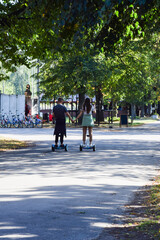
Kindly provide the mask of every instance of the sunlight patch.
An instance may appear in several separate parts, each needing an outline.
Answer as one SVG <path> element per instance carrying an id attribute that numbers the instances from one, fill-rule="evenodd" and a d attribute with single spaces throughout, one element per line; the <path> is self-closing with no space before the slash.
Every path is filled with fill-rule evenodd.
<path id="1" fill-rule="evenodd" d="M 13 226 L 0 226 L 0 230 L 5 230 L 18 229 L 24 229 L 26 227 Z M 1 235 L 0 237 L 1 239 Z"/>
<path id="2" fill-rule="evenodd" d="M 6 235 L 0 236 L 0 239 L 22 239 L 25 238 L 23 239 L 28 238 L 39 237 L 37 235 L 29 234 L 8 234 L 10 235 Z"/>
<path id="3" fill-rule="evenodd" d="M 125 226 L 122 224 L 111 224 L 103 222 L 98 222 L 94 223 L 91 223 L 91 226 L 96 227 L 103 228 L 107 228 L 120 227 L 118 228 L 123 227 Z"/>

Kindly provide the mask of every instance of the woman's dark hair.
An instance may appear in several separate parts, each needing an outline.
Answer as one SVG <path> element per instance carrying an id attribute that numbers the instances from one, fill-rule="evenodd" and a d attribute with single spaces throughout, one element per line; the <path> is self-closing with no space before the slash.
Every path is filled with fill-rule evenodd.
<path id="1" fill-rule="evenodd" d="M 91 109 L 91 107 L 92 107 L 90 102 L 90 98 L 86 98 L 84 103 L 83 106 L 83 110 L 87 109 L 87 113 L 89 113 Z"/>

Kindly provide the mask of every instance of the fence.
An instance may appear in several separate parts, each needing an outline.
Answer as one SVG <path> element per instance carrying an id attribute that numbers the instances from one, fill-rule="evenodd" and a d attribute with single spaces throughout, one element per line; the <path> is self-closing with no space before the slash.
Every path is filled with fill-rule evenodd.
<path id="1" fill-rule="evenodd" d="M 11 117 L 11 115 L 19 115 L 20 117 L 25 114 L 25 95 L 11 95 L 1 94 L 1 91 L 0 93 L 0 116 L 5 115 Z"/>

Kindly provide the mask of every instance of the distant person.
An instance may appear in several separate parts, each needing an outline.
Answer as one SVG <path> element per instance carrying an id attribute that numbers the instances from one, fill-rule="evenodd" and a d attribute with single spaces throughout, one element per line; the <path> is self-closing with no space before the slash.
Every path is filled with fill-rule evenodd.
<path id="1" fill-rule="evenodd" d="M 57 148 L 58 144 L 58 139 L 60 136 L 60 141 L 61 145 L 59 146 L 63 147 L 64 146 L 63 142 L 64 138 L 65 135 L 66 137 L 66 116 L 68 116 L 71 121 L 74 122 L 67 110 L 67 109 L 63 104 L 63 100 L 62 98 L 58 98 L 58 101 L 56 106 L 54 106 L 53 111 L 53 118 L 55 118 L 55 128 L 54 132 L 55 138 L 55 145 Z"/>
<path id="2" fill-rule="evenodd" d="M 25 116 L 28 116 L 30 113 L 31 108 L 30 107 L 28 104 L 25 104 Z"/>
<path id="3" fill-rule="evenodd" d="M 92 113 L 94 112 L 95 114 L 95 110 L 93 106 L 91 105 L 90 98 L 87 97 L 85 100 L 85 103 L 84 101 L 83 106 L 79 114 L 74 122 L 83 114 L 82 122 L 83 132 L 83 146 L 87 145 L 86 144 L 86 137 L 87 129 L 88 127 L 89 136 L 90 146 L 94 146 L 92 144 L 92 131 L 94 124 Z"/>

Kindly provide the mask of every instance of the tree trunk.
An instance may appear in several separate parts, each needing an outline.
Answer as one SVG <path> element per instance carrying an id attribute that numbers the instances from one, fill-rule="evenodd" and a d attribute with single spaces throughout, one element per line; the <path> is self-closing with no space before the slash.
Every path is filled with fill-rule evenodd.
<path id="1" fill-rule="evenodd" d="M 98 86 L 96 90 L 95 88 L 96 96 L 96 121 L 99 125 L 99 123 L 104 121 L 104 114 L 102 109 L 103 105 L 103 94 L 102 94 L 100 86 L 99 87 Z"/>
<path id="2" fill-rule="evenodd" d="M 160 116 L 160 101 L 158 101 L 158 107 L 157 112 Z"/>
<path id="3" fill-rule="evenodd" d="M 136 111 L 135 104 L 132 103 L 131 106 L 131 124 L 132 124 L 134 119 L 136 116 Z"/>
<path id="4" fill-rule="evenodd" d="M 151 114 L 151 104 L 148 104 L 148 110 L 147 108 L 148 112 L 149 117 Z"/>
<path id="5" fill-rule="evenodd" d="M 145 113 L 144 108 L 144 102 L 141 106 L 141 117 L 144 117 L 144 111 Z"/>
<path id="6" fill-rule="evenodd" d="M 81 109 L 82 109 L 83 104 L 85 100 L 85 93 L 79 93 L 79 100 L 78 113 L 79 114 Z M 78 120 L 78 124 L 81 125 L 82 123 L 82 117 L 84 116 L 81 116 Z"/>
<path id="7" fill-rule="evenodd" d="M 113 117 L 117 117 L 118 113 L 117 106 L 117 101 L 113 100 L 112 99 L 113 103 Z"/>

